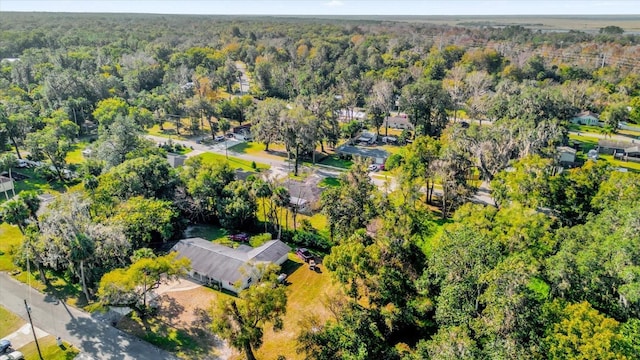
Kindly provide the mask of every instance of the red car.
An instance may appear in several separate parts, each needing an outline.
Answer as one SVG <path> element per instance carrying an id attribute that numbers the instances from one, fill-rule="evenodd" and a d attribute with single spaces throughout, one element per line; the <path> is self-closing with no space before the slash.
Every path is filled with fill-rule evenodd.
<path id="1" fill-rule="evenodd" d="M 296 255 L 301 258 L 302 261 L 308 262 L 313 259 L 314 259 L 314 255 L 311 253 L 310 253 L 308 249 L 304 248 L 299 248 L 297 249 L 296 250 Z"/>
<path id="2" fill-rule="evenodd" d="M 244 242 L 248 242 L 250 238 L 248 234 L 244 233 L 239 233 L 237 234 L 229 235 L 229 239 L 235 241 Z"/>

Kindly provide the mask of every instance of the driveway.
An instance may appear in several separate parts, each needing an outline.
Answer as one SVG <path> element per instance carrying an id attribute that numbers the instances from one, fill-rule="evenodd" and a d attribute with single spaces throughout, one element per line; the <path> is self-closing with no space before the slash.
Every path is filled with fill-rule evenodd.
<path id="1" fill-rule="evenodd" d="M 161 359 L 176 359 L 173 355 L 137 338 L 129 335 L 107 324 L 96 319 L 86 312 L 79 310 L 56 299 L 50 295 L 44 295 L 13 279 L 6 273 L 0 271 L 0 303 L 9 310 L 25 319 L 27 318 L 24 302 L 26 298 L 31 310 L 32 318 L 35 326 L 54 336 L 59 336 L 75 346 L 84 354 L 82 359 L 96 359 L 105 360 L 128 359 L 152 360 Z"/>

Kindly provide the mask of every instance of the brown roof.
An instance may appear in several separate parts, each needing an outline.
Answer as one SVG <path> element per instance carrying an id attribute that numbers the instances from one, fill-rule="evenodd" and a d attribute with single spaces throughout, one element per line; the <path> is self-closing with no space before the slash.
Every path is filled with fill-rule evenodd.
<path id="1" fill-rule="evenodd" d="M 583 111 L 575 115 L 575 117 L 584 117 L 591 116 L 597 118 L 599 118 L 599 115 L 591 111 Z"/>

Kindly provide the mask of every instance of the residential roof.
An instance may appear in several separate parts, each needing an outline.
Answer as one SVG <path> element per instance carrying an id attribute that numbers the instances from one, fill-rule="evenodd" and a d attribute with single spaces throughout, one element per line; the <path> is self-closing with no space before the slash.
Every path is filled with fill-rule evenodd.
<path id="1" fill-rule="evenodd" d="M 636 145 L 625 149 L 625 151 L 627 154 L 631 154 L 640 153 L 640 146 Z"/>
<path id="2" fill-rule="evenodd" d="M 632 146 L 630 142 L 622 141 L 608 140 L 600 139 L 597 144 L 601 147 L 613 149 L 625 149 Z"/>
<path id="3" fill-rule="evenodd" d="M 355 146 L 343 145 L 336 149 L 338 153 L 342 153 L 369 158 L 386 158 L 389 156 L 387 151 L 381 149 L 375 148 L 368 148 Z"/>
<path id="4" fill-rule="evenodd" d="M 589 116 L 597 118 L 599 117 L 599 115 L 591 111 L 583 111 L 575 115 L 575 117 L 587 117 Z"/>
<path id="5" fill-rule="evenodd" d="M 304 205 L 309 202 L 307 200 L 303 198 L 292 196 L 290 196 L 290 204 L 299 206 Z"/>
<path id="6" fill-rule="evenodd" d="M 560 146 L 558 147 L 557 148 L 558 152 L 565 152 L 573 154 L 576 154 L 577 151 L 573 148 L 565 146 Z"/>
<path id="7" fill-rule="evenodd" d="M 244 245 L 236 249 L 211 242 L 201 238 L 188 238 L 180 241 L 171 249 L 178 252 L 178 258 L 185 257 L 191 259 L 191 266 L 194 271 L 218 280 L 234 283 L 241 279 L 244 274 L 258 262 L 275 262 L 290 251 L 290 247 L 279 240 L 272 240 L 267 242 L 260 247 L 254 248 Z"/>

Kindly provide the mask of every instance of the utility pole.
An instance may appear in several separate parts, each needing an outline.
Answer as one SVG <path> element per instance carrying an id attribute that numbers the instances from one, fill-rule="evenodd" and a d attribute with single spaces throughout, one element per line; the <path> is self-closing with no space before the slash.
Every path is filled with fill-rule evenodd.
<path id="1" fill-rule="evenodd" d="M 32 312 L 27 304 L 26 298 L 25 300 L 24 298 L 24 302 L 27 313 L 31 327 L 34 338 L 38 352 L 40 360 L 44 360 L 42 356 L 38 341 L 33 324 L 30 312 Z"/>

